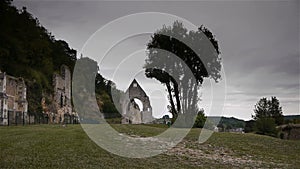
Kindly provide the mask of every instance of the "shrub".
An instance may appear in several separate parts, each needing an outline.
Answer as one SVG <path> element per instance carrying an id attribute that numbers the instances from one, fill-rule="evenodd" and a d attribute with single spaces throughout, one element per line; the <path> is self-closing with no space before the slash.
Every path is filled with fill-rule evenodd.
<path id="1" fill-rule="evenodd" d="M 274 118 L 261 118 L 256 121 L 255 126 L 256 133 L 260 134 L 267 135 L 275 137 L 277 136 L 277 132 L 275 120 Z"/>

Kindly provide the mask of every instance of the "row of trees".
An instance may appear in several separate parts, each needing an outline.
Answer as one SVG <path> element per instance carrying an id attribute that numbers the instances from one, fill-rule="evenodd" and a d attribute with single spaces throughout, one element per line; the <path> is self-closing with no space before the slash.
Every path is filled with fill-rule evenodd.
<path id="1" fill-rule="evenodd" d="M 276 97 L 272 97 L 268 99 L 264 97 L 259 100 L 255 106 L 254 113 L 252 116 L 253 120 L 247 121 L 244 128 L 245 132 L 255 132 L 259 134 L 267 135 L 277 137 L 278 135 L 278 131 L 276 127 L 285 123 L 283 114 L 282 109 L 282 108 L 279 101 Z M 202 128 L 207 120 L 210 120 L 204 115 L 204 111 L 202 110 L 203 111 L 199 111 L 198 115 L 194 124 L 194 127 L 197 127 Z M 220 128 L 224 128 L 224 123 L 221 118 L 221 120 L 218 126 Z"/>

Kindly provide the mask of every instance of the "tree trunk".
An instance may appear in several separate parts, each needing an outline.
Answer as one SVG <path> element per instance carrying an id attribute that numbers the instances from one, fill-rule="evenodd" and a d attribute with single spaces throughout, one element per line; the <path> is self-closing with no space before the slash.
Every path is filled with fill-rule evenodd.
<path id="1" fill-rule="evenodd" d="M 169 95 L 170 102 L 171 106 L 171 112 L 173 117 L 172 118 L 172 124 L 174 122 L 177 117 L 177 111 L 176 111 L 174 102 L 172 97 L 172 93 L 171 89 L 170 82 L 167 82 L 166 84 Z"/>
<path id="2" fill-rule="evenodd" d="M 180 113 L 181 111 L 181 105 L 179 95 L 179 91 L 177 82 L 173 79 L 170 80 L 172 81 L 174 88 L 174 92 L 176 100 L 177 108 L 177 113 Z"/>

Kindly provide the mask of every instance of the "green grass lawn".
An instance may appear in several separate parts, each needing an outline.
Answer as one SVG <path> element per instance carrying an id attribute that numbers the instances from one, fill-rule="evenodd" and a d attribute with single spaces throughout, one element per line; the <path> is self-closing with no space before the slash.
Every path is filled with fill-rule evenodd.
<path id="1" fill-rule="evenodd" d="M 20 126 L 0 127 L 0 168 L 101 168 L 248 168 L 300 168 L 300 141 L 282 140 L 266 136 L 251 134 L 219 133 L 214 133 L 210 139 L 203 144 L 199 144 L 197 141 L 201 129 L 193 129 L 183 141 L 174 148 L 163 154 L 154 157 L 142 159 L 133 159 L 121 157 L 110 153 L 100 148 L 85 134 L 80 125 L 69 125 L 65 128 L 58 125 L 34 125 L 32 126 Z M 164 131 L 167 127 L 154 125 L 122 125 L 116 124 L 112 126 L 120 132 L 144 137 L 155 135 Z"/>

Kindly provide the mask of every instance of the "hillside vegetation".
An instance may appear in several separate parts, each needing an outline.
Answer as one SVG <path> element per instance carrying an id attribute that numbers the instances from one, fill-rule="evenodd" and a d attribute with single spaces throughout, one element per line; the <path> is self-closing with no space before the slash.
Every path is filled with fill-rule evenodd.
<path id="1" fill-rule="evenodd" d="M 1 29 L 0 34 L 0 70 L 10 75 L 18 77 L 23 77 L 27 86 L 27 98 L 29 105 L 28 109 L 29 114 L 33 114 L 36 116 L 41 116 L 42 109 L 41 106 L 41 101 L 42 97 L 48 97 L 53 93 L 52 78 L 54 73 L 59 71 L 62 64 L 66 65 L 70 68 L 72 73 L 77 57 L 77 51 L 71 48 L 68 43 L 62 40 L 58 40 L 44 27 L 39 23 L 38 19 L 33 16 L 27 11 L 25 7 L 18 9 L 11 4 L 11 0 L 0 0 L 0 25 Z M 116 109 L 113 105 L 110 93 L 110 89 L 113 84 L 111 81 L 105 79 L 99 74 L 97 74 L 96 83 L 96 92 L 100 103 L 101 102 L 106 104 L 102 109 L 108 113 L 116 113 Z"/>
<path id="2" fill-rule="evenodd" d="M 218 127 L 219 127 L 225 130 L 226 129 L 240 128 L 244 128 L 245 126 L 245 121 L 243 120 L 232 117 L 224 117 L 212 116 L 208 116 L 207 119 L 214 123 L 218 123 Z"/>

